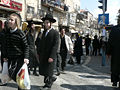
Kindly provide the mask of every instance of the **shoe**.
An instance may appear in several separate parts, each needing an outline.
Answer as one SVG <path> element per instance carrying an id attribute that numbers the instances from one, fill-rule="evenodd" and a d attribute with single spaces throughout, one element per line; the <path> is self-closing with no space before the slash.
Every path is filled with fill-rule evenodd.
<path id="1" fill-rule="evenodd" d="M 53 76 L 52 78 L 52 82 L 55 82 L 57 78 L 58 77 Z"/>
<path id="2" fill-rule="evenodd" d="M 35 73 L 32 75 L 39 76 L 39 74 Z"/>
<path id="3" fill-rule="evenodd" d="M 7 86 L 7 83 L 2 83 L 1 81 L 0 86 Z"/>
<path id="4" fill-rule="evenodd" d="M 112 86 L 115 87 L 117 87 L 117 82 L 113 82 Z"/>
<path id="5" fill-rule="evenodd" d="M 55 75 L 57 76 L 61 75 L 60 74 L 60 72 Z"/>
<path id="6" fill-rule="evenodd" d="M 40 75 L 35 72 L 33 72 L 33 75 L 38 76 Z"/>

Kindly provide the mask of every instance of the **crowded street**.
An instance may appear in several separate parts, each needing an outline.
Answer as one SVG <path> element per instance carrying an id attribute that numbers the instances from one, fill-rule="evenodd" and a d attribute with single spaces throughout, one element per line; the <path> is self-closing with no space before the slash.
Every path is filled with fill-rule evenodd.
<path id="1" fill-rule="evenodd" d="M 0 0 L 0 90 L 120 90 L 120 4 L 120 0 Z"/>

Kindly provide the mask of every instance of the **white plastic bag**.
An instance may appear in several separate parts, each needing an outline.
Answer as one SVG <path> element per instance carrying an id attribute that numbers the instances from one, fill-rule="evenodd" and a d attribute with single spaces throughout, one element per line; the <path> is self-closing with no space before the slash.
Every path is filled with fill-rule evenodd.
<path id="1" fill-rule="evenodd" d="M 3 84 L 7 83 L 11 80 L 8 73 L 8 62 L 4 62 L 3 65 L 2 74 L 1 78 L 2 76 L 1 80 Z"/>
<path id="2" fill-rule="evenodd" d="M 17 85 L 18 83 L 19 88 L 24 89 L 30 89 L 31 88 L 30 84 L 30 80 L 28 72 L 28 68 L 26 63 L 25 62 L 17 74 L 16 79 Z"/>

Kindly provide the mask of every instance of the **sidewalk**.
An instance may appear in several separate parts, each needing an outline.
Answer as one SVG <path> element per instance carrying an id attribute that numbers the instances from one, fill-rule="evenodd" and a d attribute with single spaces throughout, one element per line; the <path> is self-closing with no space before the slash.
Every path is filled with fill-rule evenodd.
<path id="1" fill-rule="evenodd" d="M 102 66 L 101 64 L 102 60 L 102 56 L 86 56 L 87 59 L 86 60 L 84 64 L 83 65 L 87 66 L 87 67 L 92 69 L 98 72 L 110 75 L 110 60 L 107 60 L 106 58 L 106 66 Z"/>
<path id="2" fill-rule="evenodd" d="M 82 59 L 83 63 L 82 65 L 78 64 L 72 65 L 67 64 L 67 66 L 65 70 L 65 74 L 61 74 L 61 75 L 57 77 L 57 79 L 53 85 L 51 90 L 114 90 L 111 87 L 110 76 L 106 74 L 109 73 L 109 65 L 108 65 L 104 67 L 101 66 L 101 63 L 100 58 L 102 57 L 96 56 L 97 57 L 91 56 L 93 57 L 89 56 L 83 56 Z M 43 76 L 39 76 L 39 77 L 31 75 L 30 74 L 31 86 L 31 90 L 39 90 L 40 87 L 44 85 L 43 80 Z M 0 86 L 0 90 L 17 90 L 17 86 L 15 82 L 11 81 L 10 81 L 7 86 L 3 87 Z M 94 73 L 94 71 L 100 72 L 102 73 L 106 73 L 104 74 Z M 1 72 L 0 75 L 1 77 Z"/>

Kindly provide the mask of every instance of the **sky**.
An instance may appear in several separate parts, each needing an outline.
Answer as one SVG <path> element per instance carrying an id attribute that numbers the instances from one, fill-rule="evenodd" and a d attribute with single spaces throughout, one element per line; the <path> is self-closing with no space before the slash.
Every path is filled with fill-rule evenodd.
<path id="1" fill-rule="evenodd" d="M 115 25 L 117 24 L 117 20 L 115 19 L 117 19 L 118 11 L 120 8 L 120 0 L 107 0 L 107 9 L 106 13 L 109 13 L 109 23 Z M 98 17 L 98 14 L 102 14 L 102 10 L 97 7 L 102 5 L 101 4 L 101 3 L 98 2 L 98 0 L 82 0 L 80 1 L 80 5 L 81 7 L 79 8 L 84 9 L 85 9 L 91 12 L 94 16 L 95 17 L 99 18 Z"/>

